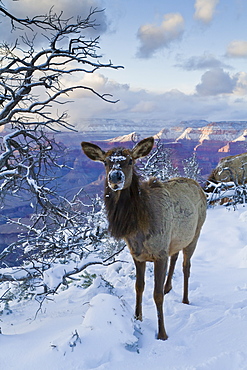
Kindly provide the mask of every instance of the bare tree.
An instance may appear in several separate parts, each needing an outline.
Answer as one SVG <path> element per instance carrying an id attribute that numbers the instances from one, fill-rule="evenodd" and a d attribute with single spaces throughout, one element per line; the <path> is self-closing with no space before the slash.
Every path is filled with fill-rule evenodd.
<path id="1" fill-rule="evenodd" d="M 86 19 L 79 17 L 65 19 L 63 13 L 57 14 L 52 9 L 45 15 L 35 16 L 31 18 L 19 18 L 9 13 L 0 1 L 0 15 L 8 18 L 11 24 L 13 33 L 17 32 L 17 38 L 13 44 L 2 42 L 0 46 L 0 126 L 8 124 L 15 127 L 32 126 L 44 126 L 54 129 L 54 124 L 63 127 L 71 127 L 66 111 L 55 116 L 52 110 L 55 104 L 65 104 L 71 92 L 80 89 L 87 90 L 108 102 L 116 103 L 109 94 L 100 94 L 91 87 L 73 84 L 65 87 L 62 80 L 69 76 L 71 81 L 73 76 L 78 76 L 88 73 L 92 73 L 103 68 L 123 68 L 119 66 L 114 66 L 110 60 L 106 65 L 99 62 L 101 56 L 98 52 L 99 48 L 99 37 L 88 39 L 83 34 L 86 29 L 96 28 L 95 17 L 100 10 L 92 9 Z M 37 34 L 42 35 L 46 46 L 39 49 L 41 45 L 37 41 Z M 21 30 L 23 35 L 18 37 Z"/>
<path id="2" fill-rule="evenodd" d="M 88 86 L 74 84 L 70 81 L 79 81 L 85 74 L 108 68 L 118 69 L 123 67 L 113 65 L 111 61 L 105 64 L 100 62 L 99 45 L 99 37 L 92 38 L 85 36 L 88 29 L 97 29 L 96 16 L 102 11 L 92 8 L 87 17 L 66 18 L 62 12 L 58 14 L 51 8 L 47 14 L 21 18 L 8 11 L 0 0 L 0 20 L 9 21 L 14 42 L 2 41 L 0 45 L 0 124 L 7 132 L 0 140 L 0 204 L 2 208 L 7 198 L 18 199 L 26 197 L 35 210 L 29 225 L 24 225 L 22 220 L 6 220 L 27 229 L 24 238 L 20 238 L 1 253 L 0 260 L 4 260 L 7 255 L 16 251 L 21 260 L 29 264 L 29 268 L 22 267 L 27 273 L 27 282 L 38 276 L 40 278 L 45 270 L 63 256 L 66 262 L 72 253 L 80 259 L 85 257 L 85 252 L 91 241 L 94 246 L 104 237 L 104 233 L 85 222 L 90 218 L 78 208 L 79 196 L 69 200 L 57 193 L 54 180 L 55 169 L 66 165 L 60 159 L 60 149 L 51 136 L 51 131 L 64 128 L 73 129 L 64 106 L 70 99 L 70 94 L 75 90 L 86 90 L 106 102 L 117 103 L 110 94 L 103 94 Z M 13 274 L 6 274 L 0 281 L 17 281 Z M 62 108 L 61 111 L 56 111 L 55 107 Z M 78 271 L 72 269 L 70 275 Z M 93 213 L 97 213 L 93 207 Z"/>
<path id="3" fill-rule="evenodd" d="M 23 18 L 14 15 L 7 10 L 2 1 L 0 1 L 0 19 L 8 20 L 12 30 L 13 38 L 16 34 L 15 41 L 11 44 L 3 41 L 0 45 L 0 125 L 11 132 L 2 138 L 0 160 L 0 175 L 1 201 L 5 199 L 8 194 L 18 194 L 22 191 L 28 192 L 36 197 L 37 202 L 40 207 L 61 217 L 67 218 L 66 212 L 60 206 L 55 191 L 48 186 L 49 181 L 45 175 L 48 168 L 59 167 L 53 147 L 57 147 L 52 138 L 47 134 L 47 129 L 72 128 L 67 112 L 63 111 L 63 107 L 69 100 L 70 93 L 78 89 L 86 90 L 108 102 L 115 103 L 111 95 L 99 93 L 92 88 L 87 86 L 72 84 L 71 81 L 78 81 L 82 75 L 106 68 L 120 69 L 122 66 L 114 66 L 110 60 L 106 65 L 100 62 L 101 56 L 99 52 L 99 37 L 91 39 L 84 35 L 88 29 L 97 29 L 96 17 L 101 11 L 93 8 L 85 19 L 78 16 L 74 18 L 66 18 L 62 12 L 58 14 L 51 8 L 47 14 Z M 55 105 L 62 106 L 62 112 L 55 112 Z M 42 38 L 42 46 L 39 42 Z M 63 85 L 66 78 L 66 86 Z"/>

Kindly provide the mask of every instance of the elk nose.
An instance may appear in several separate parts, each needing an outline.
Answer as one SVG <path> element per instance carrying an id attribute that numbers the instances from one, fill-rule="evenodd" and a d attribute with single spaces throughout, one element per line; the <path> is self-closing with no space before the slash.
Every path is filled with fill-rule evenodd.
<path id="1" fill-rule="evenodd" d="M 109 173 L 109 179 L 112 183 L 117 184 L 124 181 L 124 176 L 123 172 L 118 170 L 114 170 Z"/>

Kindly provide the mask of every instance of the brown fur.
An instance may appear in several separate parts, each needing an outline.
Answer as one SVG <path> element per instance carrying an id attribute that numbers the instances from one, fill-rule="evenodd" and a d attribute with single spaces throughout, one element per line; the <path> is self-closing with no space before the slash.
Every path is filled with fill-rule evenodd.
<path id="1" fill-rule="evenodd" d="M 109 230 L 114 237 L 125 239 L 134 260 L 136 268 L 136 307 L 135 314 L 137 319 L 142 319 L 142 296 L 144 288 L 144 278 L 146 261 L 154 261 L 154 300 L 156 305 L 158 318 L 158 339 L 167 339 L 167 335 L 164 327 L 163 308 L 164 293 L 168 293 L 172 287 L 172 277 L 179 251 L 183 249 L 184 259 L 183 263 L 184 281 L 184 289 L 183 302 L 188 304 L 188 281 L 190 273 L 190 259 L 195 249 L 200 232 L 206 216 L 206 197 L 199 185 L 193 180 L 185 178 L 178 178 L 162 183 L 154 179 L 142 182 L 134 170 L 134 160 L 147 155 L 153 146 L 153 138 L 148 138 L 143 140 L 132 150 L 117 148 L 105 153 L 102 149 L 89 143 L 82 143 L 83 151 L 92 159 L 104 162 L 106 166 L 105 202 L 109 224 Z M 168 256 L 172 256 L 168 276 L 164 287 Z"/>
<path id="2" fill-rule="evenodd" d="M 228 156 L 220 159 L 216 167 L 212 172 L 208 178 L 208 181 L 216 183 L 224 182 L 228 182 L 232 181 L 237 184 L 242 184 L 247 182 L 247 152 L 241 154 L 232 156 Z"/>
<path id="3" fill-rule="evenodd" d="M 147 211 L 147 207 L 145 207 L 145 203 L 146 193 L 140 186 L 139 181 L 137 175 L 133 172 L 132 182 L 130 187 L 121 191 L 118 195 L 113 192 L 106 183 L 105 190 L 105 203 L 109 225 L 109 233 L 116 238 L 124 238 L 128 235 L 133 235 L 139 230 L 145 232 L 149 225 L 151 216 Z"/>

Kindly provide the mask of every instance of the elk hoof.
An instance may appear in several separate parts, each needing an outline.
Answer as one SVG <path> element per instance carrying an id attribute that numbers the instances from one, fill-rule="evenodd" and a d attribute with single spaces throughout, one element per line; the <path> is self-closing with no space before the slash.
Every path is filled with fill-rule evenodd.
<path id="1" fill-rule="evenodd" d="M 190 305 L 189 304 L 189 300 L 188 299 L 184 299 L 183 298 L 182 303 Z"/>
<path id="2" fill-rule="evenodd" d="M 168 294 L 172 289 L 172 286 L 168 286 L 166 287 L 165 285 L 164 294 L 164 295 Z"/>
<path id="3" fill-rule="evenodd" d="M 166 333 L 162 334 L 159 333 L 157 337 L 158 340 L 163 340 L 164 341 L 168 339 L 168 337 Z"/>
<path id="4" fill-rule="evenodd" d="M 142 314 L 138 314 L 140 315 L 135 315 L 135 319 L 141 321 L 143 321 L 142 316 Z"/>

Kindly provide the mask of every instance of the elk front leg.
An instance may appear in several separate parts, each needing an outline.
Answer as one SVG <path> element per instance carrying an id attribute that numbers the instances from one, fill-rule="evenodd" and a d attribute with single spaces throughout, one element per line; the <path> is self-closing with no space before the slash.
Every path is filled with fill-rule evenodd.
<path id="1" fill-rule="evenodd" d="M 142 321 L 142 297 L 145 285 L 145 274 L 146 262 L 142 262 L 136 261 L 134 258 L 134 262 L 136 267 L 136 282 L 135 286 L 136 292 L 136 298 L 135 317 L 136 319 Z"/>
<path id="2" fill-rule="evenodd" d="M 190 274 L 190 266 L 191 268 L 190 256 L 184 254 L 183 266 L 184 282 L 184 287 L 183 298 L 182 303 L 187 304 L 189 304 L 188 293 L 189 280 Z"/>
<path id="3" fill-rule="evenodd" d="M 166 274 L 167 266 L 167 258 L 165 258 L 154 262 L 154 299 L 156 306 L 157 310 L 158 322 L 158 334 L 157 339 L 166 340 L 168 337 L 165 330 L 164 323 L 163 305 L 164 297 L 164 283 Z"/>

